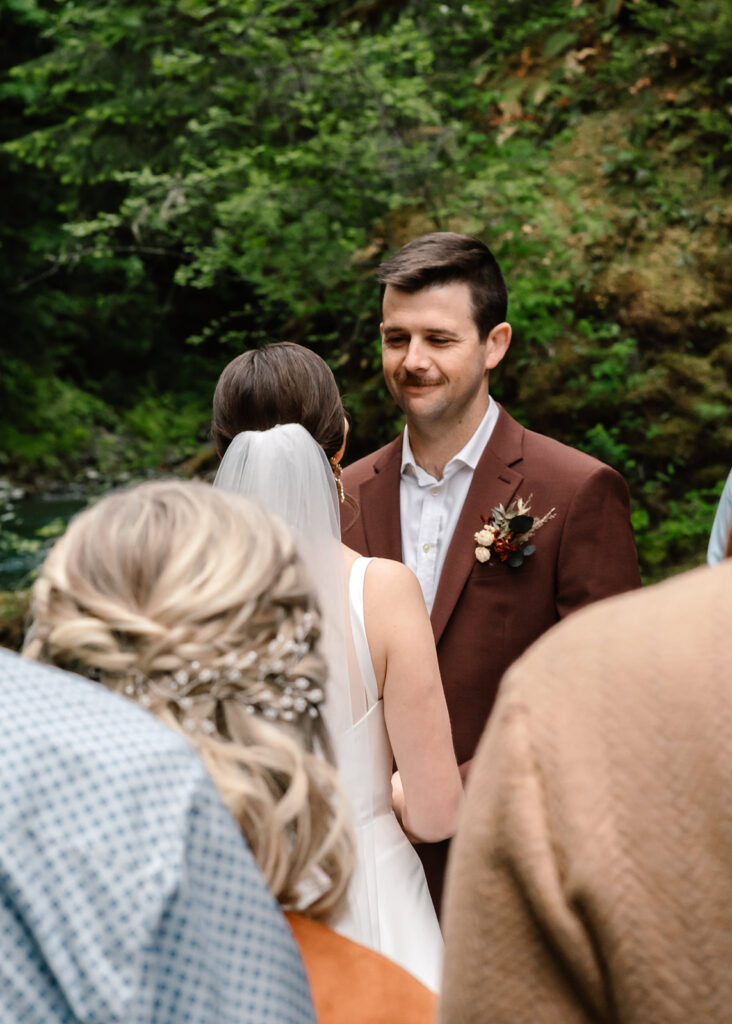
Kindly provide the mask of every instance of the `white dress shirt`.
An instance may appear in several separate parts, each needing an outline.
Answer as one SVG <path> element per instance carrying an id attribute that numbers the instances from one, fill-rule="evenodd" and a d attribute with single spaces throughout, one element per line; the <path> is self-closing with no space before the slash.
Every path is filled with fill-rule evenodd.
<path id="1" fill-rule="evenodd" d="M 431 614 L 437 588 L 449 546 L 478 462 L 498 420 L 498 405 L 489 397 L 489 406 L 482 421 L 468 442 L 446 465 L 441 480 L 436 479 L 416 463 L 409 440 L 408 429 L 404 430 L 400 485 L 400 513 L 403 562 L 417 575 L 427 607 Z"/>

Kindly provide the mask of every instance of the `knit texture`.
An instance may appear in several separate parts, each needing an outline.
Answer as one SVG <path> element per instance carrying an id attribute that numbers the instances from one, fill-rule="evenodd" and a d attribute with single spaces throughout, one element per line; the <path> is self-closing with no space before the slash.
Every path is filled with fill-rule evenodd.
<path id="1" fill-rule="evenodd" d="M 497 704 L 473 765 L 463 818 L 449 866 L 445 922 L 446 956 L 440 1019 L 444 1024 L 569 1024 L 595 1022 L 630 1024 L 721 1024 L 732 1019 L 732 637 L 729 604 L 732 587 L 732 563 L 727 562 L 583 609 L 542 637 L 505 675 Z"/>

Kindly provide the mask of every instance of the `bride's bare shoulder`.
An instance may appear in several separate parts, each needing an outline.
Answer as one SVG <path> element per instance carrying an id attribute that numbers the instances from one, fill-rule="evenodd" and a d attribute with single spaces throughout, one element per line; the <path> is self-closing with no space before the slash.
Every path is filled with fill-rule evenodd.
<path id="1" fill-rule="evenodd" d="M 421 591 L 418 580 L 412 570 L 402 563 L 395 560 L 384 558 L 374 558 L 366 575 L 366 590 L 377 594 L 380 600 L 387 602 L 393 605 L 408 600 L 421 599 Z"/>
<path id="2" fill-rule="evenodd" d="M 369 566 L 365 579 L 365 594 L 367 601 L 372 597 L 382 603 L 391 605 L 410 598 L 421 597 L 421 590 L 415 574 L 401 562 L 386 558 L 374 557 Z M 359 553 L 342 544 L 345 568 L 348 573 L 354 562 L 360 557 Z"/>

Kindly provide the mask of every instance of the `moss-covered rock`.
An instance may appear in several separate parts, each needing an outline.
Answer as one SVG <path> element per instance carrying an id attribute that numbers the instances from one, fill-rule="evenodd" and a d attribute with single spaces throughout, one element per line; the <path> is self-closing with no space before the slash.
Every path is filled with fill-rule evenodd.
<path id="1" fill-rule="evenodd" d="M 30 591 L 17 591 L 15 592 L 0 592 L 0 646 L 6 647 L 13 650 L 21 650 L 30 600 Z"/>

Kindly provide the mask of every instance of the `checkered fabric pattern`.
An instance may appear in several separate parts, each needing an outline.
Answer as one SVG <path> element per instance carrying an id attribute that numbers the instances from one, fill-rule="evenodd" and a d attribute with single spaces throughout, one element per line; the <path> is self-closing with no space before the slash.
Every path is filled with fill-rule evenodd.
<path id="1" fill-rule="evenodd" d="M 0 652 L 0 1021 L 4 1024 L 245 1024 L 315 1024 L 303 966 L 283 916 L 266 887 L 239 830 L 219 800 L 205 770 L 187 742 L 128 701 L 82 679 Z"/>

